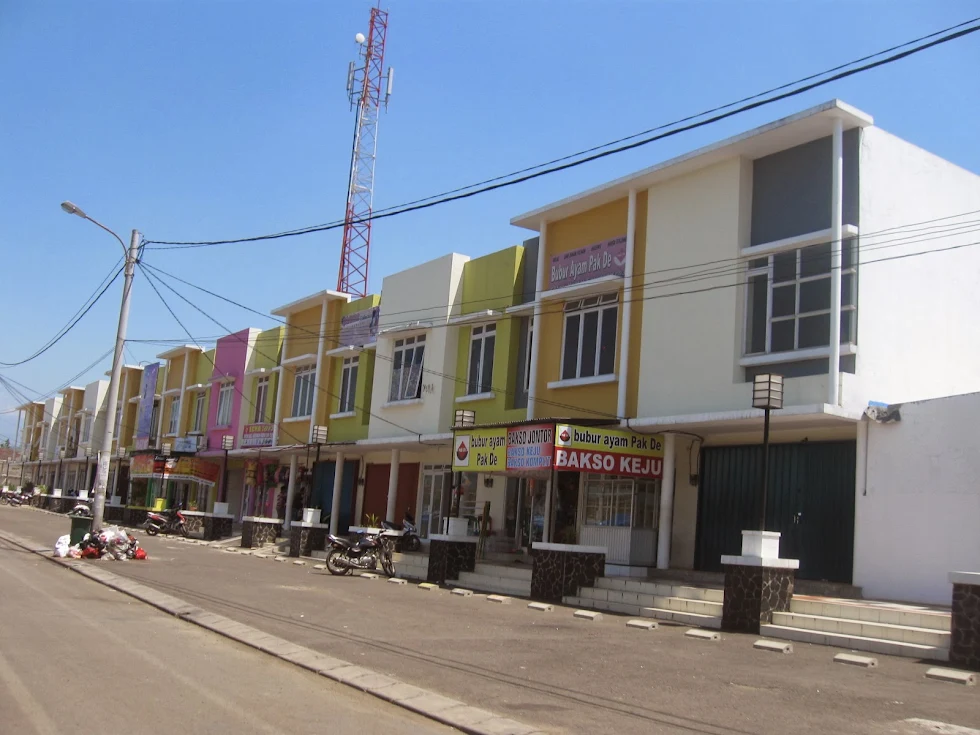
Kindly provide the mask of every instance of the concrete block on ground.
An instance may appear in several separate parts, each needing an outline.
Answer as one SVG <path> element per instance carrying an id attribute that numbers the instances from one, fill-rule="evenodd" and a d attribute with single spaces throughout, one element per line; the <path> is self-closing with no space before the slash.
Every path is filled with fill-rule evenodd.
<path id="1" fill-rule="evenodd" d="M 269 555 L 262 553 L 255 553 L 252 555 L 256 558 L 263 559 L 268 559 Z"/>
<path id="2" fill-rule="evenodd" d="M 754 649 L 785 654 L 789 654 L 793 653 L 793 644 L 788 642 L 761 639 L 754 642 L 753 647 Z"/>
<path id="3" fill-rule="evenodd" d="M 402 578 L 392 577 L 387 580 L 388 583 L 399 585 L 407 585 L 407 580 Z"/>
<path id="4" fill-rule="evenodd" d="M 313 569 L 318 570 L 324 570 L 327 568 L 325 564 L 317 564 L 313 566 Z"/>
<path id="5" fill-rule="evenodd" d="M 235 554 L 233 553 L 238 553 L 238 549 L 234 548 L 226 548 L 224 549 L 225 553 L 230 553 Z"/>
<path id="6" fill-rule="evenodd" d="M 436 584 L 426 582 L 422 582 L 417 585 L 419 589 L 426 591 L 436 590 L 440 587 Z"/>
<path id="7" fill-rule="evenodd" d="M 626 622 L 626 627 L 644 630 L 654 630 L 658 629 L 659 625 L 656 621 L 631 619 Z"/>
<path id="8" fill-rule="evenodd" d="M 450 593 L 457 596 L 468 597 L 473 596 L 473 591 L 468 589 L 460 588 L 454 588 Z"/>
<path id="9" fill-rule="evenodd" d="M 366 572 L 360 574 L 359 577 L 365 579 L 371 580 L 380 578 L 379 574 Z"/>
<path id="10" fill-rule="evenodd" d="M 274 557 L 275 561 L 280 562 L 285 562 L 289 560 L 289 558 L 285 556 L 278 556 Z"/>
<path id="11" fill-rule="evenodd" d="M 691 629 L 685 632 L 686 637 L 698 640 L 713 641 L 718 641 L 721 637 L 719 633 L 715 631 L 700 629 Z"/>
<path id="12" fill-rule="evenodd" d="M 602 613 L 593 611 L 583 610 L 577 610 L 572 613 L 574 618 L 586 620 L 594 622 L 598 622 L 602 621 L 603 617 Z"/>
<path id="13" fill-rule="evenodd" d="M 552 604 L 546 603 L 536 602 L 532 602 L 527 605 L 528 609 L 543 612 L 549 612 L 553 611 L 554 607 Z"/>
<path id="14" fill-rule="evenodd" d="M 510 604 L 512 599 L 511 597 L 499 595 L 494 595 L 492 594 L 487 596 L 486 600 L 493 603 L 502 604 Z"/>
<path id="15" fill-rule="evenodd" d="M 877 658 L 852 654 L 841 653 L 834 656 L 833 661 L 839 663 L 867 668 L 875 668 L 879 665 Z"/>
<path id="16" fill-rule="evenodd" d="M 976 686 L 977 682 L 977 673 L 945 668 L 934 667 L 926 670 L 925 677 L 930 679 L 968 686 Z"/>
<path id="17" fill-rule="evenodd" d="M 299 566 L 305 566 L 307 562 L 300 560 L 296 560 L 292 562 L 294 563 L 292 564 Z"/>

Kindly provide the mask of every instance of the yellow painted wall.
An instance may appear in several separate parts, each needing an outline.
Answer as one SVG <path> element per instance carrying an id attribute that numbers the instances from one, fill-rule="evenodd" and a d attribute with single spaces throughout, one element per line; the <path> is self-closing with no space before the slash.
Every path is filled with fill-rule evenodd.
<path id="1" fill-rule="evenodd" d="M 359 359 L 357 379 L 355 390 L 355 416 L 329 420 L 329 437 L 331 441 L 352 441 L 367 438 L 370 419 L 375 360 L 375 350 L 363 350 L 357 353 Z M 337 323 L 328 330 L 330 343 L 336 347 L 341 346 L 334 335 L 339 336 L 340 328 L 340 317 L 370 309 L 380 304 L 380 295 L 370 295 L 340 306 Z M 331 414 L 339 413 L 339 407 L 344 357 L 334 357 L 329 359 L 331 373 L 329 402 Z"/>

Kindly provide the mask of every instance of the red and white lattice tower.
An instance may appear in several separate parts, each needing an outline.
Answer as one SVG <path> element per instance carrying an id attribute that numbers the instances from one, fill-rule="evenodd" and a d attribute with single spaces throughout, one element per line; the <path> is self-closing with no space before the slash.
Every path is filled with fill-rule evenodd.
<path id="1" fill-rule="evenodd" d="M 351 62 L 348 72 L 347 89 L 352 108 L 356 111 L 356 116 L 343 240 L 337 290 L 355 296 L 367 295 L 369 257 L 378 125 L 381 105 L 386 107 L 392 90 L 393 69 L 384 70 L 384 58 L 388 19 L 388 12 L 379 7 L 372 8 L 368 36 L 358 33 L 356 39 L 360 46 L 358 62 Z"/>

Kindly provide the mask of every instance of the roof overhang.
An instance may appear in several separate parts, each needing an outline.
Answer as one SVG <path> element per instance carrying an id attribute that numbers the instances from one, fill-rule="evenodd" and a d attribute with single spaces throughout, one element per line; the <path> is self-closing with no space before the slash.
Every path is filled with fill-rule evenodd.
<path id="1" fill-rule="evenodd" d="M 347 303 L 351 302 L 351 295 L 336 291 L 330 290 L 324 290 L 305 297 L 298 300 L 276 308 L 271 311 L 271 314 L 275 316 L 285 316 L 314 307 L 325 302 L 336 301 Z"/>
<path id="2" fill-rule="evenodd" d="M 704 436 L 743 433 L 761 433 L 763 428 L 764 411 L 750 408 L 741 410 L 634 419 L 621 422 L 621 426 L 640 433 L 686 432 Z M 771 412 L 771 426 L 773 431 L 788 430 L 826 429 L 852 427 L 863 419 L 865 411 L 842 408 L 828 404 L 809 404 L 789 407 Z"/>
<path id="3" fill-rule="evenodd" d="M 158 359 L 170 360 L 188 353 L 193 352 L 203 353 L 207 350 L 197 345 L 183 345 L 164 352 L 157 355 Z"/>
<path id="4" fill-rule="evenodd" d="M 835 99 L 803 111 L 687 153 L 583 192 L 514 217 L 510 224 L 539 232 L 541 222 L 560 220 L 624 198 L 633 189 L 642 190 L 672 178 L 690 173 L 734 157 L 758 158 L 830 135 L 833 131 L 834 119 L 843 119 L 844 129 L 861 128 L 873 125 L 873 117 L 839 100 Z"/>

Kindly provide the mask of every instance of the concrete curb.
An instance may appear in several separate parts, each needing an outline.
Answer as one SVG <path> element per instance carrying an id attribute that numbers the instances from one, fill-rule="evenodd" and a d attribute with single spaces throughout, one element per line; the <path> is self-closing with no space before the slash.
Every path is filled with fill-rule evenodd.
<path id="1" fill-rule="evenodd" d="M 199 607 L 109 571 L 102 567 L 74 559 L 63 560 L 50 556 L 51 550 L 6 532 L 0 532 L 0 538 L 90 579 L 134 598 L 166 613 L 254 649 L 305 669 L 471 735 L 545 735 L 540 729 L 493 713 L 400 681 L 394 678 L 306 648 Z"/>

